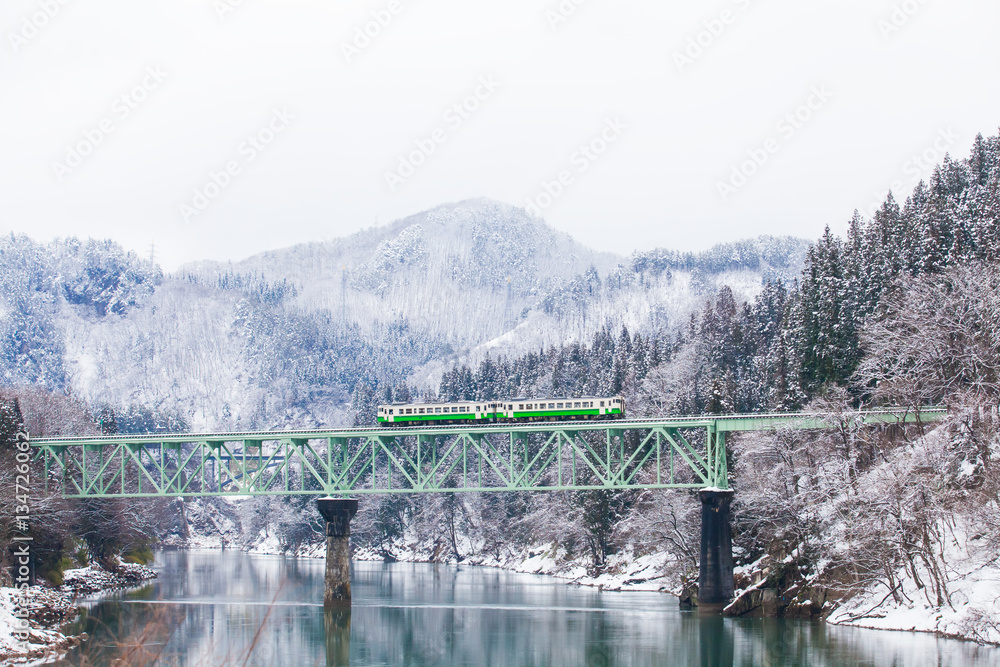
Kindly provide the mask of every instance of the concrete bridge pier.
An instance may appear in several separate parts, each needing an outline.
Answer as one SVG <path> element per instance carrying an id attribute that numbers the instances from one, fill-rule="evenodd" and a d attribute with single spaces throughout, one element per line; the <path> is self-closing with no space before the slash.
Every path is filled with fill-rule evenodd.
<path id="1" fill-rule="evenodd" d="M 349 499 L 322 498 L 317 501 L 318 509 L 326 521 L 327 549 L 325 573 L 324 607 L 331 608 L 347 606 L 351 605 L 350 564 L 349 540 L 350 532 L 350 522 L 358 508 L 358 499 Z"/>
<path id="2" fill-rule="evenodd" d="M 730 505 L 733 495 L 732 490 L 706 489 L 699 492 L 702 505 L 701 539 L 698 596 L 699 613 L 720 613 L 724 607 L 732 601 L 734 594 L 734 578 L 730 518 Z"/>

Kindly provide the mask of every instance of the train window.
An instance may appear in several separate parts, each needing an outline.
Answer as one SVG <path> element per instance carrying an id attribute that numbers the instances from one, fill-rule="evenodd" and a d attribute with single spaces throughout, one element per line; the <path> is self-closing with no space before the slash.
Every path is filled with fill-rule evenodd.
<path id="1" fill-rule="evenodd" d="M 575 402 L 574 404 L 574 408 L 579 408 L 581 407 L 581 403 L 579 402 Z"/>
<path id="2" fill-rule="evenodd" d="M 393 409 L 389 409 L 388 412 L 388 414 L 392 415 L 393 413 Z"/>
<path id="3" fill-rule="evenodd" d="M 555 404 L 553 403 L 549 403 L 548 406 L 549 409 L 553 409 L 555 408 Z"/>
<path id="4" fill-rule="evenodd" d="M 556 407 L 558 408 L 556 409 L 562 409 L 563 407 L 563 403 L 557 403 Z"/>
<path id="5" fill-rule="evenodd" d="M 412 409 L 406 409 L 406 414 L 412 414 Z"/>
<path id="6" fill-rule="evenodd" d="M 435 413 L 438 414 L 442 413 L 442 409 L 439 407 L 437 408 L 435 408 Z"/>
<path id="7" fill-rule="evenodd" d="M 600 407 L 604 407 L 605 406 L 605 402 L 603 401 L 604 400 L 600 401 Z"/>

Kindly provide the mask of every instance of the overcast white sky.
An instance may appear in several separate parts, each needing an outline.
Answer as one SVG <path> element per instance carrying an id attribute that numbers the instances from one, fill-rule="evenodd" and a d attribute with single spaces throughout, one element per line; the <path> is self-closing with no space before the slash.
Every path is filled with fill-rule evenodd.
<path id="1" fill-rule="evenodd" d="M 266 249 L 341 236 L 447 202 L 485 195 L 523 207 L 533 199 L 548 222 L 590 246 L 623 253 L 660 246 L 687 250 L 764 233 L 817 237 L 827 223 L 840 232 L 854 209 L 870 207 L 895 182 L 906 194 L 925 169 L 910 157 L 944 148 L 964 158 L 976 133 L 995 134 L 1000 123 L 1000 3 L 977 0 L 723 0 L 715 3 L 644 0 L 507 0 L 489 3 L 451 0 L 3 0 L 0 14 L 0 232 L 24 232 L 39 240 L 66 235 L 109 237 L 145 254 L 152 243 L 167 270 L 194 258 L 237 259 Z M 400 180 L 386 178 L 418 144 L 435 149 Z M 761 163 L 745 181 L 731 173 L 753 153 Z M 557 181 L 562 170 L 565 185 L 550 201 L 541 183 Z M 477 93 L 464 116 L 448 110 Z M 213 181 L 230 162 L 237 173 Z M 723 198 L 720 181 L 734 186 Z M 594 142 L 589 157 L 578 149 Z M 366 26 L 374 37 L 357 39 Z"/>

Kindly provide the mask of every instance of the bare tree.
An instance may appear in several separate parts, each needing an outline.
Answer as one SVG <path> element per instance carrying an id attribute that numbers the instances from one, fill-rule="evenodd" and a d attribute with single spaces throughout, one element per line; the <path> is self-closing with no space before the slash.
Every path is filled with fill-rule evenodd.
<path id="1" fill-rule="evenodd" d="M 977 402 L 990 402 L 995 406 L 1000 395 L 1000 270 L 996 266 L 969 265 L 956 267 L 943 274 L 932 274 L 903 280 L 883 303 L 884 316 L 872 321 L 860 334 L 866 356 L 856 371 L 855 382 L 875 400 L 917 407 L 963 397 L 965 401 L 978 396 Z"/>

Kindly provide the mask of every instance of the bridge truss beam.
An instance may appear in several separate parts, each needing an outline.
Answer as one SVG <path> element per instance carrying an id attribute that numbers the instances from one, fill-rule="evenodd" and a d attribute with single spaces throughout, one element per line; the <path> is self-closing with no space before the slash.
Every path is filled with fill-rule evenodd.
<path id="1" fill-rule="evenodd" d="M 54 485 L 65 497 L 152 497 L 233 495 L 351 495 L 393 493 L 580 490 L 591 489 L 729 489 L 725 434 L 738 431 L 831 428 L 843 423 L 844 415 L 797 414 L 733 415 L 715 417 L 449 427 L 374 428 L 310 431 L 124 436 L 40 439 L 31 443 L 44 462 L 48 489 Z M 919 412 L 892 410 L 858 413 L 850 417 L 867 424 L 906 423 L 939 419 L 944 411 L 927 409 Z"/>

